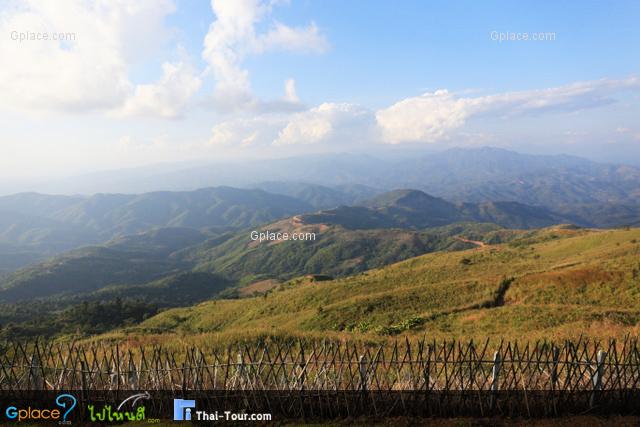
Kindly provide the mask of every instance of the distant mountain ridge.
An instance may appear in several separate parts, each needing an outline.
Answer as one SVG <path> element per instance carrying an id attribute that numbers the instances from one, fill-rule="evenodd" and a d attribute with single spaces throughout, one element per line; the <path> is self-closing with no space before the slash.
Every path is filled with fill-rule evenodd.
<path id="1" fill-rule="evenodd" d="M 358 184 L 347 184 L 330 187 L 311 183 L 278 181 L 268 181 L 259 183 L 252 186 L 274 194 L 281 194 L 296 198 L 310 204 L 316 209 L 327 209 L 337 207 L 343 205 L 352 205 L 357 204 L 385 191 L 382 190 Z"/>
<path id="2" fill-rule="evenodd" d="M 358 206 L 351 207 L 345 206 L 321 212 L 303 215 L 301 217 L 302 222 L 307 224 L 320 223 L 337 224 L 349 229 L 398 228 L 419 229 L 442 226 L 458 222 L 468 221 L 493 223 L 510 228 L 536 228 L 566 222 L 566 218 L 541 207 L 529 206 L 515 202 L 459 203 L 452 203 L 417 190 L 395 190 L 378 196 Z"/>
<path id="3" fill-rule="evenodd" d="M 86 245 L 102 243 L 115 237 L 137 233 L 160 227 L 187 227 L 199 229 L 221 227 L 241 228 L 264 223 L 303 212 L 314 211 L 312 206 L 300 200 L 283 195 L 273 194 L 257 189 L 239 189 L 228 187 L 215 187 L 186 192 L 156 192 L 137 195 L 113 194 L 99 194 L 92 196 L 60 196 L 29 193 L 0 197 L 0 251 L 33 251 L 52 254 Z"/>
<path id="4" fill-rule="evenodd" d="M 105 245 L 75 250 L 40 264 L 20 270 L 0 282 L 0 301 L 13 301 L 50 295 L 85 294 L 115 285 L 138 286 L 171 275 L 192 271 L 217 274 L 233 280 L 251 281 L 260 278 L 288 278 L 300 274 L 319 274 L 344 275 L 380 266 L 432 251 L 468 247 L 454 238 L 458 234 L 477 229 L 495 231 L 495 225 L 470 224 L 462 228 L 435 229 L 459 223 L 491 223 L 510 228 L 527 228 L 542 227 L 562 222 L 562 218 L 544 209 L 511 202 L 473 203 L 452 203 L 417 190 L 404 189 L 388 192 L 363 202 L 361 206 L 344 206 L 308 214 L 298 214 L 282 220 L 261 225 L 258 229 L 292 233 L 311 232 L 317 234 L 317 240 L 259 243 L 250 239 L 248 230 L 208 233 L 187 227 L 163 228 L 116 238 Z"/>
<path id="5" fill-rule="evenodd" d="M 343 185 L 359 185 L 388 191 L 399 188 L 414 188 L 447 200 L 460 202 L 511 201 L 532 205 L 540 205 L 556 210 L 559 206 L 575 205 L 609 204 L 640 205 L 640 169 L 632 166 L 600 163 L 569 155 L 532 155 L 491 147 L 474 148 L 454 148 L 434 153 L 415 153 L 411 155 L 382 157 L 378 158 L 373 155 L 341 153 L 255 161 L 219 163 L 207 166 L 161 167 L 155 175 L 147 168 L 141 169 L 138 176 L 134 170 L 98 174 L 99 179 L 93 188 L 91 175 L 51 187 L 43 183 L 41 187 L 53 191 L 93 193 L 98 192 L 146 192 L 160 189 L 181 191 L 220 185 L 230 185 L 236 187 L 260 187 L 262 183 L 305 183 L 334 188 Z M 322 208 L 332 207 L 326 205 L 316 206 Z"/>

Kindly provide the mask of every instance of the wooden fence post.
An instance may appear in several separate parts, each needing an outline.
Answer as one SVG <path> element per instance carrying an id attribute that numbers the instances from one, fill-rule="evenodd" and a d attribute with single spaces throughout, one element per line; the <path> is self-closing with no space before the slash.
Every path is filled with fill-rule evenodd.
<path id="1" fill-rule="evenodd" d="M 86 365 L 84 361 L 80 361 L 81 365 L 81 387 L 83 391 L 87 389 L 86 372 Z"/>
<path id="2" fill-rule="evenodd" d="M 81 389 L 82 387 L 81 396 L 81 402 L 83 407 L 84 405 L 88 398 L 87 391 L 87 386 L 86 373 L 87 367 L 85 362 L 84 361 L 80 361 L 81 373 Z"/>
<path id="3" fill-rule="evenodd" d="M 184 361 L 182 364 L 182 371 L 181 369 L 182 375 L 182 382 L 181 391 L 183 394 L 181 395 L 185 396 L 184 393 L 186 392 L 187 386 L 187 379 L 186 364 Z"/>
<path id="4" fill-rule="evenodd" d="M 492 372 L 491 392 L 490 399 L 490 405 L 489 403 L 490 410 L 493 410 L 495 405 L 495 396 L 499 389 L 499 375 L 501 367 L 502 361 L 501 356 L 499 350 L 494 353 Z"/>
<path id="5" fill-rule="evenodd" d="M 604 365 L 607 354 L 604 350 L 599 350 L 597 354 L 596 363 L 596 367 L 595 371 L 592 376 L 593 391 L 591 395 L 590 402 L 590 407 L 594 408 L 596 396 L 602 389 L 602 379 L 604 371 Z"/>
<path id="6" fill-rule="evenodd" d="M 306 375 L 306 371 L 307 369 L 305 355 L 304 350 L 304 346 L 301 341 L 300 344 L 300 362 L 299 367 L 301 371 L 299 378 L 300 390 L 304 391 L 305 389 Z"/>
<path id="7" fill-rule="evenodd" d="M 138 376 L 137 371 L 133 357 L 131 353 L 129 355 L 128 373 L 128 377 L 129 387 L 132 390 L 136 390 L 138 387 Z"/>
<path id="8" fill-rule="evenodd" d="M 425 362 L 423 374 L 424 378 L 425 386 L 425 391 L 429 392 L 431 388 L 430 384 L 431 380 L 430 381 L 431 371 L 431 356 L 432 350 L 431 345 L 427 345 L 426 359 Z"/>
<path id="9" fill-rule="evenodd" d="M 244 379 L 243 379 L 245 372 L 245 368 L 243 359 L 242 354 L 241 352 L 238 352 L 237 357 L 237 367 L 238 383 L 239 387 L 244 388 Z"/>
<path id="10" fill-rule="evenodd" d="M 360 385 L 360 389 L 363 394 L 366 394 L 367 390 L 367 360 L 365 356 L 364 355 L 360 357 L 359 362 Z"/>
<path id="11" fill-rule="evenodd" d="M 35 353 L 33 353 L 31 358 L 29 370 L 29 377 L 30 389 L 37 390 L 41 388 L 44 389 L 44 379 L 41 375 L 40 366 L 41 364 L 37 357 Z"/>
<path id="12" fill-rule="evenodd" d="M 555 390 L 557 386 L 558 378 L 558 368 L 560 351 L 558 347 L 554 346 L 553 345 L 552 352 L 552 361 L 551 378 L 551 382 L 552 390 Z"/>

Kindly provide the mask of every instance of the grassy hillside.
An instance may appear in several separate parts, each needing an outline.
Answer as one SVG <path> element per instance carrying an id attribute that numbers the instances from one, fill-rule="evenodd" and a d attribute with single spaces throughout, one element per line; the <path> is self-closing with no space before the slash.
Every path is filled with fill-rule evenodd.
<path id="1" fill-rule="evenodd" d="M 139 285 L 185 270 L 189 271 L 192 266 L 171 256 L 172 253 L 185 247 L 198 244 L 211 236 L 190 228 L 165 228 L 123 237 L 115 239 L 104 246 L 88 247 L 72 251 L 38 264 L 18 270 L 4 279 L 0 278 L 0 302 L 13 302 L 38 298 L 73 296 L 80 294 L 87 294 L 107 286 L 124 285 Z"/>
<path id="2" fill-rule="evenodd" d="M 18 261 L 23 259 L 15 256 L 25 253 L 35 253 L 40 259 L 83 246 L 99 244 L 120 236 L 138 233 L 161 227 L 184 227 L 200 229 L 227 227 L 241 228 L 265 223 L 293 215 L 314 210 L 310 205 L 300 200 L 255 189 L 251 190 L 226 187 L 218 187 L 182 192 L 156 192 L 137 195 L 113 194 L 98 194 L 88 197 L 47 195 L 28 193 L 0 197 L 0 254 L 11 256 Z M 0 269 L 10 270 L 16 262 L 4 263 L 0 259 Z"/>
<path id="3" fill-rule="evenodd" d="M 640 229 L 605 231 L 590 231 L 572 228 L 550 228 L 521 235 L 509 244 L 492 245 L 465 251 L 427 254 L 383 268 L 332 281 L 315 281 L 302 278 L 280 285 L 265 296 L 242 299 L 205 302 L 194 307 L 168 310 L 126 331 L 139 339 L 166 340 L 177 334 L 188 340 L 252 338 L 269 335 L 349 336 L 370 340 L 383 340 L 398 334 L 487 338 L 498 337 L 535 339 L 574 337 L 580 333 L 597 337 L 619 336 L 629 332 L 638 333 L 640 318 Z M 119 333 L 112 333 L 108 337 L 123 336 Z"/>
<path id="4" fill-rule="evenodd" d="M 248 231 L 238 233 L 224 242 L 210 247 L 208 243 L 179 254 L 186 260 L 197 265 L 194 270 L 220 273 L 243 283 L 264 279 L 287 279 L 306 274 L 322 274 L 336 277 L 349 275 L 435 251 L 467 249 L 475 245 L 458 240 L 457 236 L 479 236 L 489 238 L 502 229 L 494 224 L 465 223 L 419 231 L 396 229 L 351 230 L 338 225 L 308 224 L 301 222 L 299 216 L 265 226 L 259 229 L 291 233 L 315 233 L 316 241 L 251 241 Z"/>

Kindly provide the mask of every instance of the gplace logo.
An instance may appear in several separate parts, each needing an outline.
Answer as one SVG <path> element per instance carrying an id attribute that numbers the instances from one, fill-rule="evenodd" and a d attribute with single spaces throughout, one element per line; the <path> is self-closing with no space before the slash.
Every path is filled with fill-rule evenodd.
<path id="1" fill-rule="evenodd" d="M 5 414 L 10 420 L 25 421 L 35 420 L 50 421 L 59 421 L 67 424 L 67 418 L 70 412 L 74 409 L 77 404 L 77 401 L 75 397 L 69 394 L 61 394 L 56 397 L 55 404 L 63 409 L 33 408 L 29 406 L 26 408 L 11 406 L 7 407 Z"/>
<path id="2" fill-rule="evenodd" d="M 192 413 L 192 409 L 195 409 L 195 400 L 174 399 L 174 421 L 189 421 L 193 419 L 191 417 Z"/>

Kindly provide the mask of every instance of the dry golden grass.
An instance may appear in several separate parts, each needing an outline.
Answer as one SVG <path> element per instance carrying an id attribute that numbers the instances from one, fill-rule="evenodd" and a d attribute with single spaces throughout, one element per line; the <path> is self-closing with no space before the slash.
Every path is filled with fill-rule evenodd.
<path id="1" fill-rule="evenodd" d="M 219 342 L 277 336 L 349 339 L 377 342 L 392 340 L 398 335 L 483 340 L 488 337 L 493 339 L 552 340 L 575 339 L 581 334 L 600 339 L 638 333 L 640 320 L 640 229 L 595 231 L 554 228 L 526 234 L 520 242 L 457 252 L 432 253 L 389 266 L 342 279 L 324 282 L 296 280 L 277 286 L 265 296 L 235 300 L 210 301 L 191 307 L 166 311 L 131 329 L 114 332 L 98 339 L 133 339 L 148 342 Z M 503 278 L 513 278 L 501 300 L 498 295 Z"/>

